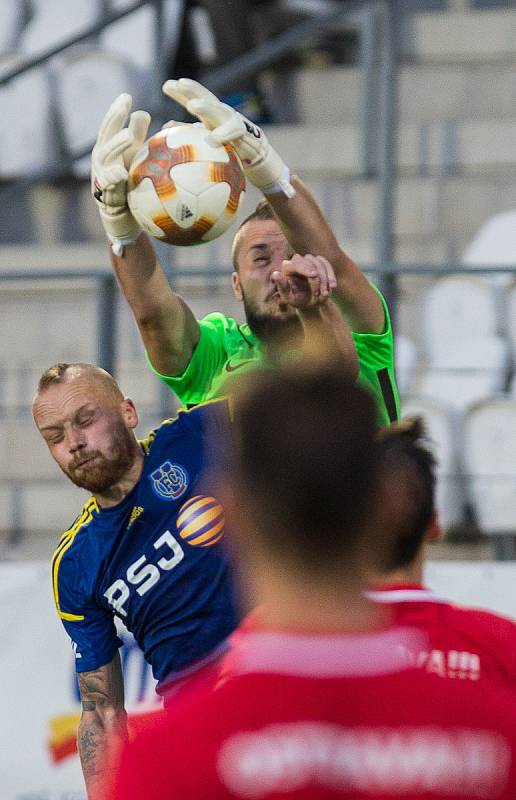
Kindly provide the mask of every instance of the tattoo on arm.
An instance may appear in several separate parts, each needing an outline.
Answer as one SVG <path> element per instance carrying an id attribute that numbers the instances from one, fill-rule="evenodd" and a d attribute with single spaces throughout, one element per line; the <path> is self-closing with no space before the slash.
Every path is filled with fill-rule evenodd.
<path id="1" fill-rule="evenodd" d="M 102 730 L 100 725 L 91 723 L 85 727 L 79 728 L 78 737 L 78 746 L 83 773 L 85 781 L 88 786 L 96 776 L 102 777 L 104 771 L 100 761 L 100 755 L 105 738 L 105 734 Z"/>
<path id="2" fill-rule="evenodd" d="M 106 773 L 107 752 L 110 745 L 127 737 L 124 703 L 123 678 L 118 652 L 110 663 L 96 670 L 79 674 L 78 679 L 82 702 L 82 713 L 78 731 L 78 746 L 84 777 L 89 793 L 93 791 L 96 781 L 102 781 Z"/>

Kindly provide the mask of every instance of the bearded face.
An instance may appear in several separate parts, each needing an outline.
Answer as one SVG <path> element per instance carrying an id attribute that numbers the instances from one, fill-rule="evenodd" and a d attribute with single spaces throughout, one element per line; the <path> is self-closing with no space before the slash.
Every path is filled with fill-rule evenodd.
<path id="1" fill-rule="evenodd" d="M 246 320 L 254 334 L 264 343 L 269 344 L 279 339 L 295 340 L 301 336 L 302 332 L 302 326 L 298 316 L 294 312 L 286 313 L 277 313 L 276 309 L 272 309 L 267 307 L 261 309 L 258 304 L 249 299 L 243 291 L 243 302 Z"/>
<path id="2" fill-rule="evenodd" d="M 75 484 L 99 497 L 111 495 L 108 501 L 118 496 L 121 484 L 127 486 L 138 471 L 136 462 L 142 458 L 142 453 L 134 433 L 138 420 L 137 413 L 131 400 L 124 398 L 111 376 L 96 368 L 85 365 L 70 368 L 62 380 L 56 381 L 36 395 L 33 405 L 34 420 L 49 449 L 52 456 L 66 476 Z"/>
<path id="3" fill-rule="evenodd" d="M 75 454 L 67 466 L 60 464 L 61 468 L 74 484 L 92 493 L 104 493 L 121 480 L 133 464 L 137 450 L 137 445 L 133 435 L 129 432 L 121 419 L 114 419 L 112 425 L 112 433 L 111 442 L 101 449 L 88 449 Z"/>

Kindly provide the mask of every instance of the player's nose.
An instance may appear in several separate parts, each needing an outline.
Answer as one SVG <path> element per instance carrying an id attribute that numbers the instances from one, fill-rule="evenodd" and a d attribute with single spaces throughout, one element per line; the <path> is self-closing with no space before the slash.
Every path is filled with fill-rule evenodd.
<path id="1" fill-rule="evenodd" d="M 80 430 L 71 429 L 66 436 L 66 441 L 68 449 L 70 453 L 74 453 L 83 448 L 86 444 L 85 440 L 84 435 Z"/>

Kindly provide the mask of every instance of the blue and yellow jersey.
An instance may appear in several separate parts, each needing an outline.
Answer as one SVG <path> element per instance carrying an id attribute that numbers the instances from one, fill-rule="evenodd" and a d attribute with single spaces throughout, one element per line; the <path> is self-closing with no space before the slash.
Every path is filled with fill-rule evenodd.
<path id="1" fill-rule="evenodd" d="M 205 404 L 165 422 L 142 443 L 145 455 L 142 475 L 134 488 L 118 506 L 101 509 L 94 498 L 90 498 L 74 523 L 62 536 L 52 560 L 52 583 L 57 611 L 72 641 L 78 672 L 91 671 L 110 662 L 119 646 L 114 617 L 119 617 L 138 642 L 158 681 L 179 676 L 190 667 L 216 654 L 238 623 L 230 566 L 223 540 L 225 513 L 210 488 L 209 467 L 216 463 L 218 452 L 216 437 L 228 435 L 229 415 L 226 401 L 218 401 Z"/>

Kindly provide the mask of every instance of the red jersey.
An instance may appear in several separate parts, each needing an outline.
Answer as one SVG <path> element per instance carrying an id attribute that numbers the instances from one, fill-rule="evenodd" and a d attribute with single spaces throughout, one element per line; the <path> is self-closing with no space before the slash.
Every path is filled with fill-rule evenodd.
<path id="1" fill-rule="evenodd" d="M 430 644 L 421 650 L 407 653 L 413 665 L 442 678 L 479 682 L 493 681 L 516 689 L 516 622 L 495 613 L 456 605 L 420 585 L 392 585 L 367 593 L 369 598 L 388 607 L 394 616 L 394 624 L 415 627 L 425 632 Z"/>
<path id="2" fill-rule="evenodd" d="M 110 800 L 324 800 L 339 798 L 358 800 L 462 800 L 514 800 L 516 793 L 516 727 L 515 694 L 490 685 L 480 694 L 470 683 L 449 683 L 408 666 L 400 650 L 422 645 L 418 632 L 394 629 L 361 635 L 311 635 L 260 630 L 247 632 L 235 638 L 227 673 L 210 690 L 205 686 L 169 712 L 123 751 L 109 795 Z"/>

